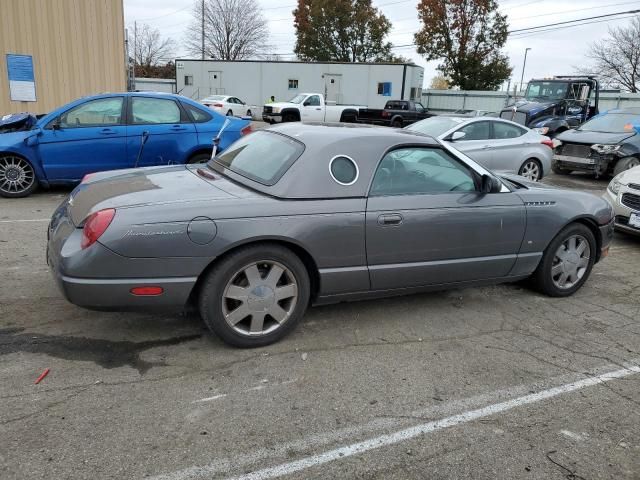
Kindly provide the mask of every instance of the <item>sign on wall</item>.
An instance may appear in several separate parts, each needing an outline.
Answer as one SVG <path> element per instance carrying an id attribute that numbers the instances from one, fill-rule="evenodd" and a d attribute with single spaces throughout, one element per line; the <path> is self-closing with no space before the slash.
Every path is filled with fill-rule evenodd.
<path id="1" fill-rule="evenodd" d="M 33 63 L 33 57 L 29 55 L 6 54 L 6 58 L 10 92 L 10 99 L 13 101 L 22 101 L 35 102 L 36 98 L 35 77 Z"/>

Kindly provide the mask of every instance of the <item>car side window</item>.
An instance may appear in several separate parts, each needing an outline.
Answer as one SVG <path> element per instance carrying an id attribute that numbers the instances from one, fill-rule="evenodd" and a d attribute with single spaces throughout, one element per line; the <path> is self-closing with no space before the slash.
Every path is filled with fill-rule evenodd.
<path id="1" fill-rule="evenodd" d="M 310 106 L 320 106 L 320 100 L 319 96 L 315 95 L 311 96 L 310 96 L 305 103 L 306 103 Z"/>
<path id="2" fill-rule="evenodd" d="M 415 103 L 415 110 L 419 113 L 424 113 L 425 110 L 422 104 L 420 103 Z"/>
<path id="3" fill-rule="evenodd" d="M 192 118 L 194 123 L 204 123 L 211 120 L 212 116 L 207 112 L 188 104 L 182 103 L 183 107 L 188 111 Z"/>
<path id="4" fill-rule="evenodd" d="M 92 100 L 72 108 L 61 115 L 59 124 L 63 128 L 76 128 L 98 126 L 118 125 L 122 123 L 122 113 L 123 97 L 114 97 Z"/>
<path id="5" fill-rule="evenodd" d="M 181 111 L 177 104 L 174 100 L 145 97 L 133 97 L 131 110 L 132 114 L 131 124 L 158 124 L 181 123 Z"/>
<path id="6" fill-rule="evenodd" d="M 228 99 L 228 103 L 238 104 L 240 103 L 235 97 L 231 97 Z"/>
<path id="7" fill-rule="evenodd" d="M 477 190 L 474 175 L 470 169 L 442 149 L 410 147 L 391 151 L 384 156 L 375 173 L 370 192 L 370 196 L 404 195 L 417 194 L 438 194 L 456 192 L 473 192 Z"/>
<path id="8" fill-rule="evenodd" d="M 490 138 L 490 123 L 487 121 L 483 121 L 479 122 L 474 122 L 467 125 L 457 130 L 466 134 L 464 138 L 462 138 L 457 141 L 483 140 L 486 140 Z"/>
<path id="9" fill-rule="evenodd" d="M 493 122 L 493 139 L 505 139 L 516 138 L 522 136 L 527 131 L 516 126 L 502 122 Z"/>

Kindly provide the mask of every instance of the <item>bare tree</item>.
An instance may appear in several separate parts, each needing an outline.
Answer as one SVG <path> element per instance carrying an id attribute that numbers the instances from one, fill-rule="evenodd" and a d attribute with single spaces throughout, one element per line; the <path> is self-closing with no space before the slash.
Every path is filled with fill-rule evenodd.
<path id="1" fill-rule="evenodd" d="M 640 18 L 635 16 L 627 27 L 609 28 L 609 33 L 607 37 L 590 45 L 587 55 L 593 62 L 592 66 L 577 69 L 582 73 L 592 73 L 597 75 L 607 87 L 618 88 L 634 93 L 640 92 Z"/>
<path id="2" fill-rule="evenodd" d="M 269 34 L 266 20 L 261 11 L 257 0 L 203 0 L 195 0 L 193 11 L 193 20 L 186 34 L 185 45 L 189 53 L 195 56 L 202 56 L 202 29 L 204 13 L 204 56 L 221 60 L 239 60 L 254 57 L 264 52 Z"/>
<path id="3" fill-rule="evenodd" d="M 136 30 L 129 28 L 129 47 L 136 65 L 148 68 L 166 64 L 170 58 L 174 53 L 174 41 L 170 38 L 162 38 L 161 34 L 159 29 L 153 28 L 147 24 L 138 24 Z"/>

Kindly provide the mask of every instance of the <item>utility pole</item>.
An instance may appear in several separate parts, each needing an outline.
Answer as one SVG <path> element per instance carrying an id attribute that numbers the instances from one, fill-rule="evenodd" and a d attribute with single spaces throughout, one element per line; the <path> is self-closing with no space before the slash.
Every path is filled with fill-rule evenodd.
<path id="1" fill-rule="evenodd" d="M 137 59 L 137 23 L 138 22 L 134 21 L 134 47 L 133 54 L 132 75 L 132 79 L 134 86 L 135 86 L 135 67 Z"/>
<path id="2" fill-rule="evenodd" d="M 525 50 L 525 52 L 523 64 L 521 79 L 519 89 L 520 87 L 520 92 L 522 91 L 522 87 L 525 69 L 526 64 L 527 56 L 528 51 L 532 49 L 528 47 Z"/>
<path id="3" fill-rule="evenodd" d="M 205 0 L 202 0 L 202 9 L 201 16 L 202 14 L 201 31 L 201 38 L 202 42 L 201 57 L 203 61 L 205 58 Z"/>

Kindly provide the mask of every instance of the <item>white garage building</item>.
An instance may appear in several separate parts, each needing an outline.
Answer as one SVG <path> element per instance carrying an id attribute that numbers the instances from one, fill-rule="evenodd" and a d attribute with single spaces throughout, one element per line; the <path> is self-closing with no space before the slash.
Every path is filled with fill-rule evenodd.
<path id="1" fill-rule="evenodd" d="M 262 105 L 273 95 L 277 101 L 285 101 L 302 92 L 314 92 L 323 93 L 329 102 L 364 105 L 374 108 L 382 108 L 387 100 L 405 99 L 412 100 L 421 98 L 424 73 L 423 68 L 413 64 L 314 62 L 248 60 L 244 61 L 226 61 L 178 59 L 176 63 L 176 88 L 178 93 L 198 100 L 210 95 L 221 94 L 238 97 L 247 104 Z"/>

